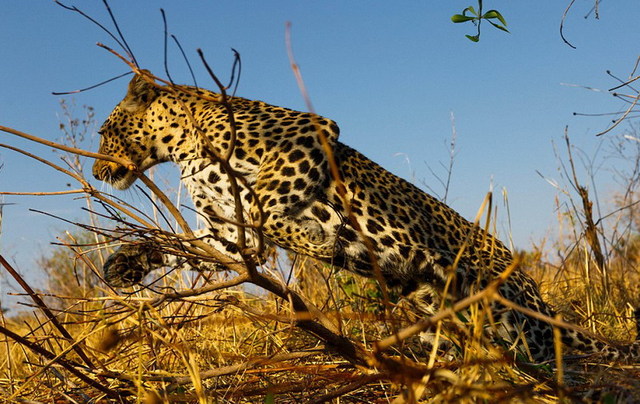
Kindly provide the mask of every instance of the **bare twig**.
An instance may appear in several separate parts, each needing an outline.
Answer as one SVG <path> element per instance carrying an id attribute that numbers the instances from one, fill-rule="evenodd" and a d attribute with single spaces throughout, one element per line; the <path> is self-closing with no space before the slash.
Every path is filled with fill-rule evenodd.
<path id="1" fill-rule="evenodd" d="M 198 87 L 197 81 L 191 65 L 181 45 L 176 36 L 172 34 L 171 36 L 180 51 L 187 66 L 193 81 L 193 86 Z"/>
<path id="2" fill-rule="evenodd" d="M 76 12 L 82 16 L 87 19 L 100 28 L 106 33 L 124 50 L 128 53 L 133 60 L 133 56 L 130 52 L 128 45 L 124 44 L 108 29 L 90 16 L 74 6 L 67 6 L 61 2 L 57 0 L 55 0 L 55 3 L 64 8 L 70 11 Z M 115 20 L 109 9 L 109 12 L 114 22 Z M 122 35 L 120 34 L 120 35 L 122 39 Z M 117 29 L 117 23 L 116 26 Z"/>
<path id="3" fill-rule="evenodd" d="M 223 160 L 227 165 L 235 150 L 237 135 L 235 117 L 233 110 L 226 93 L 226 89 L 210 67 L 205 58 L 202 50 L 198 49 L 197 51 L 205 68 L 220 90 L 221 98 L 221 103 L 226 110 L 229 121 L 230 135 L 229 148 Z M 244 224 L 244 210 L 242 204 L 242 200 L 240 196 L 240 190 L 235 176 L 229 173 L 228 177 L 230 185 L 231 192 L 233 196 L 235 204 L 235 220 L 241 224 Z M 245 251 L 247 247 L 246 242 L 246 235 L 244 226 L 238 226 L 238 239 L 237 244 L 241 253 Z M 202 138 L 206 140 L 209 144 L 207 136 L 199 130 Z M 201 128 L 194 118 L 194 123 L 197 128 Z M 212 147 L 206 148 L 211 152 L 216 149 Z"/>
<path id="4" fill-rule="evenodd" d="M 619 125 L 622 122 L 629 117 L 638 103 L 640 99 L 640 96 L 633 96 L 631 102 L 629 106 L 621 116 L 614 121 L 612 125 L 611 125 L 606 129 L 598 133 L 596 136 L 601 136 L 609 132 Z"/>
<path id="5" fill-rule="evenodd" d="M 124 36 L 121 31 L 116 19 L 112 12 L 107 0 L 103 0 L 103 4 L 104 4 L 113 23 L 115 27 L 119 37 L 122 40 L 121 45 L 136 66 L 140 66 L 139 65 L 135 57 Z"/>
<path id="6" fill-rule="evenodd" d="M 163 59 L 165 72 L 170 82 L 174 85 L 174 82 L 169 72 L 168 63 L 167 47 L 168 33 L 168 29 L 166 16 L 165 12 L 162 7 L 160 10 L 162 17 L 164 30 L 163 41 Z"/>
<path id="7" fill-rule="evenodd" d="M 3 126 L 0 126 L 0 131 L 15 135 L 41 144 L 71 153 L 79 155 L 93 158 L 117 163 L 125 167 L 131 171 L 137 170 L 137 167 L 130 161 L 122 158 L 96 153 L 90 152 L 80 149 L 67 146 L 32 135 L 19 131 L 15 129 Z"/>
<path id="8" fill-rule="evenodd" d="M 116 76 L 107 80 L 105 80 L 99 83 L 83 88 L 77 90 L 62 92 L 53 92 L 50 94 L 55 95 L 67 95 L 74 94 L 87 91 L 98 87 L 128 75 L 132 74 L 131 70 L 124 73 Z"/>
<path id="9" fill-rule="evenodd" d="M 564 33 L 564 23 L 568 14 L 569 11 L 573 4 L 574 4 L 575 0 L 571 0 L 564 12 L 562 18 L 560 25 L 560 35 L 563 41 L 569 46 L 574 49 L 576 49 L 577 48 L 573 45 L 565 38 Z"/>
<path id="10" fill-rule="evenodd" d="M 338 163 L 335 158 L 333 148 L 324 132 L 315 118 L 314 125 L 316 129 L 316 133 L 327 158 L 331 177 L 334 182 L 334 186 L 342 202 L 345 212 L 346 220 L 353 228 L 358 233 L 362 235 L 362 229 L 357 219 L 353 214 L 351 207 L 351 202 L 347 197 L 347 193 Z M 382 315 L 386 315 L 391 311 L 391 307 L 389 293 L 386 282 L 378 263 L 371 240 L 367 237 L 362 237 L 362 241 L 373 269 L 373 276 L 380 286 L 385 311 Z M 291 67 L 308 109 L 316 116 L 302 76 L 300 68 L 295 59 L 291 37 L 291 23 L 287 22 L 285 26 L 285 44 Z"/>

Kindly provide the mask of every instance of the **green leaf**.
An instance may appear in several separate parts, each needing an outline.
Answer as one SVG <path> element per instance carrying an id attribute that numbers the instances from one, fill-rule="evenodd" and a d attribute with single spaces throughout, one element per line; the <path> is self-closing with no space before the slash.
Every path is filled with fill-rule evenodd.
<path id="1" fill-rule="evenodd" d="M 478 17 L 472 17 L 459 14 L 456 14 L 451 17 L 451 21 L 454 23 L 461 23 L 473 20 L 474 20 Z"/>
<path id="2" fill-rule="evenodd" d="M 482 17 L 482 18 L 487 19 L 497 18 L 497 15 L 495 10 L 493 10 L 486 12 Z"/>
<path id="3" fill-rule="evenodd" d="M 502 25 L 506 27 L 507 25 L 506 21 L 499 11 L 495 10 L 490 10 L 484 14 L 482 18 L 488 19 L 495 18 L 499 20 L 502 24 Z"/>
<path id="4" fill-rule="evenodd" d="M 468 39 L 474 42 L 479 42 L 479 35 L 475 35 L 473 36 L 469 35 L 465 35 Z"/>
<path id="5" fill-rule="evenodd" d="M 467 10 L 468 11 L 473 15 L 478 16 L 478 14 L 472 6 L 470 6 L 463 10 L 463 15 L 466 15 Z"/>
<path id="6" fill-rule="evenodd" d="M 508 29 L 507 29 L 504 27 L 489 20 L 487 20 L 488 22 L 496 28 L 497 28 L 505 32 L 509 33 Z"/>

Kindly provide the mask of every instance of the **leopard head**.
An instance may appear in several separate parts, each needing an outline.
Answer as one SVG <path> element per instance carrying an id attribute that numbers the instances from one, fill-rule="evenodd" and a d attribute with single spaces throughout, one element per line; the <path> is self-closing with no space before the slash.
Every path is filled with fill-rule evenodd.
<path id="1" fill-rule="evenodd" d="M 137 177 L 136 173 L 144 171 L 152 166 L 165 160 L 160 156 L 154 144 L 157 138 L 163 135 L 157 130 L 163 128 L 153 123 L 158 120 L 158 115 L 152 111 L 154 103 L 161 95 L 161 89 L 140 74 L 136 74 L 130 82 L 127 93 L 123 100 L 116 106 L 99 131 L 101 135 L 99 153 L 128 160 L 138 168 L 135 172 L 120 164 L 104 160 L 96 160 L 93 166 L 92 172 L 95 178 L 109 183 L 117 189 L 126 189 L 134 183 Z"/>

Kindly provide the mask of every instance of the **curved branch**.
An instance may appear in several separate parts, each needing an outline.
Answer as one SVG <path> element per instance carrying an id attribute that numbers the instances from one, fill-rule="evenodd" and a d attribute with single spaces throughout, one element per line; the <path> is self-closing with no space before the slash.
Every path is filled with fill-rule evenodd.
<path id="1" fill-rule="evenodd" d="M 560 35 L 563 41 L 569 46 L 574 49 L 577 47 L 573 45 L 565 38 L 563 30 L 564 30 L 564 23 L 570 9 L 573 5 L 575 1 L 576 0 L 571 0 L 569 4 L 565 10 L 563 14 L 560 26 Z"/>

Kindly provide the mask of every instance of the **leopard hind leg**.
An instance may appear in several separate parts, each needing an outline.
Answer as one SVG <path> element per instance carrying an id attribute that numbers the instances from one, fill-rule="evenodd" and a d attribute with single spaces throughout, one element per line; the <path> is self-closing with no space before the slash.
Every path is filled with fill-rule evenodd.
<path id="1" fill-rule="evenodd" d="M 420 283 L 412 292 L 407 294 L 406 297 L 411 303 L 415 311 L 424 317 L 430 317 L 437 313 L 442 307 L 442 299 L 441 292 L 433 285 L 429 283 Z M 428 330 L 421 332 L 419 335 L 420 342 L 426 353 L 432 352 L 435 346 L 439 356 L 448 360 L 452 360 L 457 354 L 454 344 L 449 337 L 448 333 L 436 324 Z"/>

